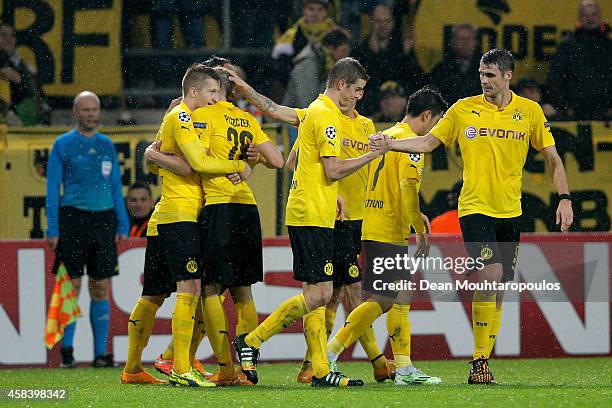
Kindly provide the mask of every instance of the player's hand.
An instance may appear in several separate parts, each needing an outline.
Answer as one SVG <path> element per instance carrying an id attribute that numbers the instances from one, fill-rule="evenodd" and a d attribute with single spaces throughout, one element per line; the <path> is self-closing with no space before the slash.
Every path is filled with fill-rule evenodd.
<path id="1" fill-rule="evenodd" d="M 249 143 L 247 146 L 246 154 L 247 160 L 250 166 L 253 167 L 257 164 L 261 162 L 262 162 L 262 158 L 260 154 L 259 153 L 258 145 L 253 143 Z"/>
<path id="2" fill-rule="evenodd" d="M 572 204 L 570 200 L 560 200 L 556 213 L 556 224 L 561 226 L 560 227 L 561 232 L 568 232 L 569 228 L 573 222 L 573 211 Z"/>
<path id="3" fill-rule="evenodd" d="M 172 100 L 166 112 L 165 112 L 166 114 L 172 110 L 172 109 L 180 104 L 182 100 L 182 96 Z"/>
<path id="4" fill-rule="evenodd" d="M 421 217 L 423 220 L 426 227 L 426 231 L 428 234 L 431 233 L 431 224 L 429 219 L 426 215 L 421 212 Z"/>
<path id="5" fill-rule="evenodd" d="M 129 236 L 121 234 L 116 234 L 115 237 L 115 244 L 119 244 L 119 243 L 127 240 Z"/>
<path id="6" fill-rule="evenodd" d="M 251 166 L 250 166 L 248 162 L 245 161 L 245 166 L 244 168 L 239 174 L 242 181 L 246 181 L 251 175 L 253 171 Z"/>
<path id="7" fill-rule="evenodd" d="M 345 201 L 342 197 L 338 195 L 337 198 L 337 217 L 335 217 L 341 221 L 344 221 L 346 216 L 346 205 Z"/>
<path id="8" fill-rule="evenodd" d="M 225 176 L 232 182 L 232 184 L 236 185 L 242 182 L 242 181 L 241 177 L 239 173 L 232 173 Z"/>
<path id="9" fill-rule="evenodd" d="M 57 249 L 58 241 L 59 241 L 59 237 L 48 237 L 47 240 L 47 242 L 51 250 L 54 251 Z"/>
<path id="10" fill-rule="evenodd" d="M 388 135 L 384 134 L 378 131 L 377 133 L 370 136 L 369 139 L 370 149 L 375 152 L 379 152 L 381 154 L 388 152 L 391 148 L 391 140 Z"/>
<path id="11" fill-rule="evenodd" d="M 250 86 L 233 70 L 229 69 L 225 67 L 219 67 L 219 69 L 225 71 L 228 75 L 228 79 L 233 83 L 235 87 L 241 90 L 247 89 Z"/>
<path id="12" fill-rule="evenodd" d="M 430 246 L 428 242 L 427 234 L 416 234 L 416 242 L 417 248 L 414 257 L 427 257 L 429 254 Z"/>

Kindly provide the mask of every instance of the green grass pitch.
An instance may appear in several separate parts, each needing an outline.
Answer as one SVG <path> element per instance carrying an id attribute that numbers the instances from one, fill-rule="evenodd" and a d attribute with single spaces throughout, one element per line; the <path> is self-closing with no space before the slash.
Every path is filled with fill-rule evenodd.
<path id="1" fill-rule="evenodd" d="M 465 361 L 433 361 L 419 362 L 418 367 L 429 374 L 442 377 L 444 384 L 439 386 L 395 386 L 389 382 L 380 384 L 374 383 L 370 364 L 363 362 L 341 363 L 341 369 L 348 375 L 363 378 L 366 382 L 365 387 L 348 389 L 316 389 L 295 382 L 299 364 L 259 364 L 260 385 L 252 387 L 221 387 L 201 389 L 166 386 L 137 386 L 120 384 L 121 369 L 101 369 L 79 368 L 70 370 L 44 369 L 0 370 L 0 387 L 26 389 L 67 388 L 68 400 L 60 402 L 29 401 L 27 405 L 95 407 L 184 407 L 189 406 L 214 407 L 345 407 L 462 406 L 582 406 L 597 407 L 612 406 L 612 358 L 578 358 L 570 359 L 492 360 L 491 367 L 499 384 L 495 386 L 467 386 L 466 381 L 469 368 Z M 0 406 L 7 406 L 5 399 L 0 402 Z M 155 369 L 146 367 L 152 374 Z"/>

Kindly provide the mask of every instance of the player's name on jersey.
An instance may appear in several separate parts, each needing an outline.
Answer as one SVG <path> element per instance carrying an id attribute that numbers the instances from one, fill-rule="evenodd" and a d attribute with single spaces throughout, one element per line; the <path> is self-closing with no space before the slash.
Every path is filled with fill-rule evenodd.
<path id="1" fill-rule="evenodd" d="M 383 209 L 384 205 L 384 200 L 378 200 L 370 199 L 366 199 L 365 202 L 365 208 L 372 208 L 379 209 Z"/>
<path id="2" fill-rule="evenodd" d="M 236 118 L 226 115 L 224 115 L 226 122 L 233 126 L 238 127 L 243 127 L 247 128 L 251 126 L 248 119 L 244 118 Z"/>

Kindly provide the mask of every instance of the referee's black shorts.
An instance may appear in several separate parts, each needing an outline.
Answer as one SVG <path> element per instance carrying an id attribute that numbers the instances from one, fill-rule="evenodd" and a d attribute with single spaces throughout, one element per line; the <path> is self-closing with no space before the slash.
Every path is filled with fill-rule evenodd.
<path id="1" fill-rule="evenodd" d="M 501 263 L 503 268 L 502 282 L 506 282 L 514 280 L 516 263 L 520 238 L 519 217 L 507 218 L 496 218 L 481 214 L 470 214 L 459 219 L 463 237 L 466 249 L 470 257 L 474 259 L 481 258 L 484 265 L 497 263 Z"/>
<path id="2" fill-rule="evenodd" d="M 59 238 L 53 270 L 54 275 L 63 262 L 71 278 L 78 278 L 84 276 L 84 266 L 87 267 L 88 276 L 97 279 L 103 279 L 118 275 L 117 252 L 115 240 L 117 226 L 115 210 L 97 211 L 90 211 L 82 210 L 72 207 L 59 207 Z"/>
<path id="3" fill-rule="evenodd" d="M 358 282 L 362 281 L 362 276 L 358 261 L 359 254 L 361 251 L 361 232 L 362 220 L 350 220 L 346 221 L 336 221 L 333 235 L 334 247 L 333 261 L 334 267 L 334 288 L 338 288 Z"/>
<path id="4" fill-rule="evenodd" d="M 300 281 L 308 283 L 316 283 L 333 281 L 334 270 L 333 259 L 333 247 L 334 229 L 328 228 L 309 226 L 288 226 L 288 231 L 292 249 L 293 257 L 293 265 L 294 279 Z"/>
<path id="5" fill-rule="evenodd" d="M 224 287 L 232 287 L 249 286 L 263 280 L 262 236 L 258 210 L 256 205 L 248 204 L 227 203 L 229 204 L 211 204 L 204 207 L 200 216 L 199 224 L 205 276 L 203 280 L 203 284 L 219 283 Z"/>

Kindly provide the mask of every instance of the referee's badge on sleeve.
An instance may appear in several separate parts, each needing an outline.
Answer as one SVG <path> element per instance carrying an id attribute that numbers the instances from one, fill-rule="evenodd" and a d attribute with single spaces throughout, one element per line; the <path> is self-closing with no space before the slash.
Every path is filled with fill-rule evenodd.
<path id="1" fill-rule="evenodd" d="M 112 162 L 110 161 L 102 161 L 101 164 L 101 170 L 103 177 L 107 177 L 111 174 L 112 168 Z"/>

